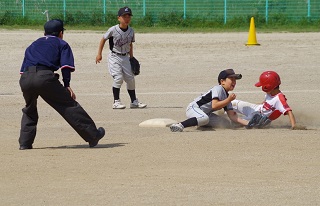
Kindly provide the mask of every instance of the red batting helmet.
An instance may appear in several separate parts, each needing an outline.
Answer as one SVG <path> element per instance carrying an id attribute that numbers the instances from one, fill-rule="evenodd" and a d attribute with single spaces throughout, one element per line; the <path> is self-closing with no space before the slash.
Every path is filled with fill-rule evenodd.
<path id="1" fill-rule="evenodd" d="M 260 87 L 261 86 L 263 91 L 265 92 L 269 92 L 271 91 L 280 85 L 281 83 L 280 77 L 276 72 L 272 71 L 265 71 L 260 75 L 259 82 L 258 81 L 255 85 L 256 87 Z"/>

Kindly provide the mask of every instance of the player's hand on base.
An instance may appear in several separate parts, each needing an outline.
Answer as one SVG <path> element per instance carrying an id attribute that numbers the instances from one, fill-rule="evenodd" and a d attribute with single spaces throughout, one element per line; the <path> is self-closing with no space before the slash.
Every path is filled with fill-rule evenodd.
<path id="1" fill-rule="evenodd" d="M 98 62 L 99 64 L 102 59 L 102 55 L 98 54 L 96 57 L 96 65 Z"/>
<path id="2" fill-rule="evenodd" d="M 74 100 L 76 100 L 76 96 L 72 89 L 69 87 L 67 87 L 68 91 L 70 92 L 71 96 Z"/>

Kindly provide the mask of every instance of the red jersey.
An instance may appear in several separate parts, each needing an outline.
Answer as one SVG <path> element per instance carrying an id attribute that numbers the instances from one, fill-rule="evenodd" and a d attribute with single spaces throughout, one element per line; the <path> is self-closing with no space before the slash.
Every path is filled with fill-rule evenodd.
<path id="1" fill-rule="evenodd" d="M 266 96 L 265 100 L 262 105 L 261 109 L 261 113 L 262 113 L 267 116 L 270 120 L 274 120 L 278 118 L 281 114 L 286 115 L 288 111 L 292 111 L 292 110 L 287 103 L 287 99 L 286 99 L 284 94 L 280 92 L 280 93 L 277 94 L 273 96 L 269 95 L 271 94 L 266 94 Z"/>

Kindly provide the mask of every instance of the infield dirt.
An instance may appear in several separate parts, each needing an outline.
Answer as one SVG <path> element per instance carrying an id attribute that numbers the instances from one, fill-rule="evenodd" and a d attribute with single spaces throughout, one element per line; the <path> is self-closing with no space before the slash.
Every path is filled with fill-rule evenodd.
<path id="1" fill-rule="evenodd" d="M 261 46 L 245 47 L 249 33 L 158 33 L 154 34 L 136 33 L 136 43 L 134 43 L 134 54 L 141 64 L 141 74 L 136 77 L 137 96 L 141 102 L 149 104 L 146 109 L 112 110 L 112 80 L 107 71 L 106 60 L 107 44 L 103 53 L 104 57 L 101 64 L 95 65 L 95 58 L 103 32 L 85 31 L 66 31 L 64 38 L 71 46 L 75 55 L 76 70 L 72 75 L 71 86 L 77 96 L 77 100 L 96 122 L 97 126 L 106 127 L 106 134 L 97 147 L 91 149 L 59 115 L 39 97 L 38 104 L 39 118 L 38 130 L 33 150 L 18 151 L 18 142 L 20 123 L 24 102 L 18 82 L 20 76 L 19 72 L 25 49 L 30 43 L 42 35 L 43 31 L 23 30 L 0 30 L 0 45 L 1 77 L 0 100 L 1 106 L 0 143 L 1 147 L 0 188 L 0 205 L 219 205 L 320 205 L 320 172 L 319 109 L 320 93 L 319 84 L 320 68 L 320 33 L 257 33 L 257 38 Z M 270 129 L 253 130 L 239 129 L 221 129 L 201 131 L 195 128 L 187 128 L 183 133 L 173 133 L 167 128 L 147 128 L 138 126 L 140 122 L 155 118 L 168 118 L 180 121 L 185 119 L 185 107 L 196 97 L 216 84 L 219 71 L 230 67 L 243 75 L 233 92 L 237 94 L 237 98 L 258 103 L 264 99 L 264 92 L 253 86 L 263 70 L 274 70 L 278 72 L 282 81 L 280 88 L 286 96 L 299 124 L 307 126 L 308 130 L 290 130 L 289 118 L 285 116 L 273 122 Z M 129 97 L 124 83 L 121 92 L 121 99 L 129 108 Z"/>

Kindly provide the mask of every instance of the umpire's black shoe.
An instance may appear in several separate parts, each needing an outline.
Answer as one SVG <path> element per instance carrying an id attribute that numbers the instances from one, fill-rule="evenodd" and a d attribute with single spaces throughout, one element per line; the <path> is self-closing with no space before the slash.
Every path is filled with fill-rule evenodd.
<path id="1" fill-rule="evenodd" d="M 105 129 L 103 127 L 99 127 L 98 129 L 98 133 L 95 140 L 94 140 L 90 142 L 89 143 L 89 147 L 91 147 L 91 148 L 96 146 L 98 144 L 99 140 L 103 138 L 105 134 Z"/>
<path id="2" fill-rule="evenodd" d="M 21 145 L 19 148 L 19 150 L 22 150 L 33 149 L 32 145 L 30 146 Z"/>

